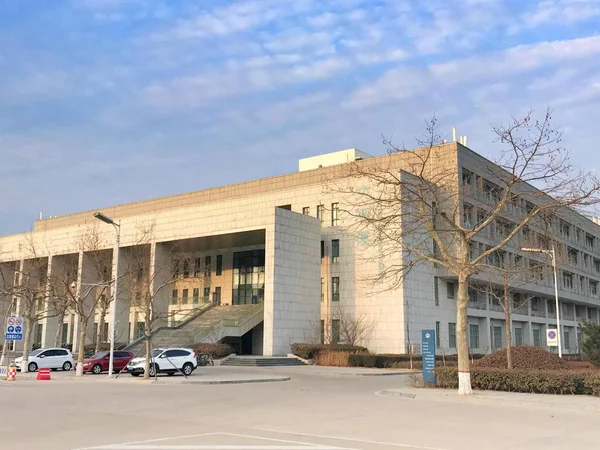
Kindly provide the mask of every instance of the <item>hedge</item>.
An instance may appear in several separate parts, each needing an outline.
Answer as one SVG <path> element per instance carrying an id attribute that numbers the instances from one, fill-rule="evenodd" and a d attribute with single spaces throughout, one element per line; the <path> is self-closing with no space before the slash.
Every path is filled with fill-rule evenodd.
<path id="1" fill-rule="evenodd" d="M 314 359 L 319 353 L 324 351 L 356 353 L 365 353 L 369 351 L 364 347 L 341 344 L 313 344 L 295 343 L 291 345 L 291 352 L 298 357 L 305 359 Z"/>
<path id="2" fill-rule="evenodd" d="M 471 368 L 471 383 L 473 388 L 479 390 L 490 390 L 527 393 L 554 394 L 582 394 L 600 396 L 600 375 L 597 371 L 549 370 L 513 369 Z M 446 367 L 435 368 L 437 386 L 444 388 L 458 388 L 458 368 Z"/>
<path id="3" fill-rule="evenodd" d="M 222 343 L 198 343 L 191 346 L 192 350 L 193 350 L 197 353 L 203 353 L 208 354 L 215 359 L 221 359 L 235 352 L 231 345 Z"/>
<path id="4" fill-rule="evenodd" d="M 350 367 L 381 368 L 410 368 L 410 363 L 412 360 L 412 368 L 417 369 L 422 367 L 422 359 L 421 355 L 404 355 L 382 354 L 368 354 L 358 353 L 349 355 L 348 363 Z M 443 356 L 437 355 L 436 360 L 441 363 L 443 362 L 449 365 L 456 366 L 457 362 L 457 355 Z M 470 357 L 475 360 L 481 358 L 485 355 L 475 354 Z"/>
<path id="5" fill-rule="evenodd" d="M 524 346 L 515 346 L 511 347 L 512 363 L 513 369 L 552 370 L 558 370 L 569 369 L 569 363 L 557 355 L 550 352 L 544 349 L 532 346 L 522 345 Z M 500 349 L 482 358 L 475 363 L 473 367 L 484 368 L 492 368 L 503 369 L 507 368 L 507 349 Z"/>

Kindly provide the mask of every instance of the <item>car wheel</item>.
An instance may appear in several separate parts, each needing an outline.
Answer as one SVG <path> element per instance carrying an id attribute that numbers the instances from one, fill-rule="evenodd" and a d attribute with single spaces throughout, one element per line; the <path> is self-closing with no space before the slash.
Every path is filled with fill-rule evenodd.
<path id="1" fill-rule="evenodd" d="M 133 377 L 137 377 L 141 374 L 138 372 L 131 372 L 131 374 Z"/>
<path id="2" fill-rule="evenodd" d="M 36 372 L 38 368 L 37 364 L 33 362 L 32 362 L 28 364 L 28 371 L 31 372 Z"/>
<path id="3" fill-rule="evenodd" d="M 157 372 L 157 365 L 155 364 L 151 364 L 149 368 L 149 376 L 152 377 L 156 376 Z"/>
<path id="4" fill-rule="evenodd" d="M 193 371 L 193 365 L 190 363 L 185 363 L 182 369 L 184 375 L 189 376 Z"/>
<path id="5" fill-rule="evenodd" d="M 63 371 L 70 371 L 72 368 L 72 364 L 68 361 L 64 363 L 62 367 Z"/>
<path id="6" fill-rule="evenodd" d="M 93 374 L 97 374 L 95 375 L 101 374 L 102 370 L 102 368 L 100 364 L 97 364 L 93 366 L 92 370 Z"/>

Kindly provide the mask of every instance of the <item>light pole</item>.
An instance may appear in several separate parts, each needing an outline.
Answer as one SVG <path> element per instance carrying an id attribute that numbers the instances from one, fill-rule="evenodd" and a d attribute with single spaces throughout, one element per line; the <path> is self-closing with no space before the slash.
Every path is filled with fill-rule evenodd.
<path id="1" fill-rule="evenodd" d="M 113 292 L 113 305 L 111 313 L 110 347 L 109 358 L 109 366 L 108 377 L 111 378 L 113 374 L 113 365 L 114 347 L 115 335 L 116 317 L 117 295 L 117 291 L 119 272 L 119 258 L 120 236 L 120 220 L 118 223 L 109 217 L 99 212 L 94 213 L 94 217 L 103 222 L 112 225 L 115 229 L 116 234 L 115 253 L 115 272 Z"/>
<path id="2" fill-rule="evenodd" d="M 550 256 L 552 260 L 553 273 L 554 279 L 554 285 L 556 308 L 557 330 L 557 336 L 559 357 L 563 358 L 562 357 L 562 344 L 560 324 L 560 313 L 559 302 L 558 287 L 557 270 L 555 250 L 554 243 L 551 250 L 532 248 L 521 248 L 521 251 L 525 252 L 536 253 L 543 253 Z"/>

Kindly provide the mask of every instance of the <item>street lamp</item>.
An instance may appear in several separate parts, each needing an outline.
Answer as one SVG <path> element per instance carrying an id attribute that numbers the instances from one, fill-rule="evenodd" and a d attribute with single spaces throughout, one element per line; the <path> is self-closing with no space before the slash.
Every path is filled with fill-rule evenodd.
<path id="1" fill-rule="evenodd" d="M 113 292 L 113 305 L 111 313 L 110 349 L 109 358 L 109 365 L 108 378 L 112 377 L 113 373 L 113 365 L 114 347 L 115 335 L 116 317 L 117 295 L 117 290 L 119 271 L 119 258 L 120 236 L 120 220 L 118 223 L 109 217 L 99 212 L 94 213 L 94 217 L 103 222 L 112 225 L 115 229 L 116 234 L 115 253 L 115 272 Z"/>
<path id="2" fill-rule="evenodd" d="M 554 243 L 551 250 L 534 248 L 521 248 L 521 251 L 525 252 L 536 253 L 543 253 L 550 256 L 552 261 L 553 272 L 554 278 L 554 285 L 556 308 L 557 330 L 558 349 L 559 355 L 562 359 L 562 344 L 560 324 L 560 317 L 559 298 L 558 291 L 557 270 L 555 250 Z"/>

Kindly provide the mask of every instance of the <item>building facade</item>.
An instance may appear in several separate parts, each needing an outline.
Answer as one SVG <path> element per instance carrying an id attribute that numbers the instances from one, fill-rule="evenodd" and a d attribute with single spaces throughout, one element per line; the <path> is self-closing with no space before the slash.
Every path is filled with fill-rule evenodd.
<path id="1" fill-rule="evenodd" d="M 378 353 L 420 352 L 421 329 L 436 329 L 439 352 L 456 353 L 456 278 L 432 264 L 422 264 L 409 272 L 399 285 L 374 284 L 369 281 L 386 263 L 372 254 L 343 212 L 352 200 L 332 187 L 348 162 L 369 165 L 384 160 L 399 172 L 409 171 L 410 152 L 373 158 L 355 149 L 300 160 L 299 172 L 250 182 L 100 209 L 120 224 L 119 261 L 114 246 L 114 228 L 95 220 L 92 211 L 36 221 L 33 232 L 0 237 L 0 268 L 5 289 L 0 289 L 2 314 L 36 311 L 30 342 L 40 346 L 69 345 L 77 352 L 77 338 L 82 332 L 77 312 L 67 304 L 60 315 L 56 306 L 65 290 L 72 289 L 71 296 L 90 296 L 90 317 L 85 332 L 86 342 L 107 341 L 111 314 L 116 316 L 115 341 L 126 345 L 141 337 L 147 324 L 143 305 L 150 295 L 155 315 L 152 329 L 180 326 L 209 308 L 254 306 L 252 327 L 241 336 L 244 353 L 285 355 L 293 342 L 340 342 L 348 339 L 348 327 L 364 325 L 357 342 Z M 600 226 L 584 217 L 574 213 L 556 220 L 554 236 L 564 250 L 558 277 L 564 352 L 578 352 L 580 324 L 585 321 L 599 322 Z M 496 199 L 494 180 L 484 178 L 477 170 L 486 160 L 469 149 L 455 142 L 437 147 L 433 164 L 454 170 L 456 186 L 461 188 L 460 204 L 464 223 L 474 223 Z M 545 347 L 545 330 L 556 323 L 552 278 L 541 272 L 540 277 L 519 285 L 511 326 L 514 343 Z M 483 353 L 506 346 L 504 314 L 492 289 L 472 289 L 469 304 L 469 343 L 473 353 Z M 479 236 L 471 251 L 481 251 L 503 236 L 504 227 L 500 220 Z M 497 257 L 530 265 L 547 265 L 543 255 L 523 255 L 518 248 L 509 248 Z M 190 337 L 190 343 L 228 338 L 225 330 L 218 337 L 207 332 Z M 243 316 L 222 326 L 227 330 L 242 326 Z M 116 304 L 110 301 L 115 278 L 120 288 Z M 543 239 L 532 226 L 526 239 Z M 359 178 L 346 181 L 361 189 L 365 182 Z M 490 284 L 487 279 L 475 277 L 474 284 Z M 526 205 L 515 205 L 515 214 Z M 26 284 L 32 289 L 15 289 Z"/>

